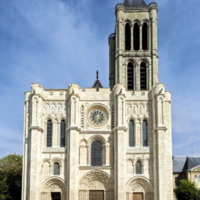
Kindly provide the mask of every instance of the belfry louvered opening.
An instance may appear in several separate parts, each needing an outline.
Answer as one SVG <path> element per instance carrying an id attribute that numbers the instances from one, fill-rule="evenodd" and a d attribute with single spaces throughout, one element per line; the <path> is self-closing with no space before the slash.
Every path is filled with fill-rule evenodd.
<path id="1" fill-rule="evenodd" d="M 148 27 L 146 21 L 143 25 L 142 30 L 142 48 L 143 50 L 147 50 L 148 48 Z"/>
<path id="2" fill-rule="evenodd" d="M 127 72 L 127 86 L 128 90 L 134 90 L 134 67 L 132 62 L 130 62 L 128 63 Z"/>
<path id="3" fill-rule="evenodd" d="M 140 32 L 138 23 L 135 23 L 134 26 L 134 32 L 133 30 L 134 36 L 134 50 L 139 50 L 140 48 Z"/>
<path id="4" fill-rule="evenodd" d="M 128 23 L 126 23 L 125 30 L 125 50 L 130 50 L 131 48 L 131 31 L 130 24 Z"/>
<path id="5" fill-rule="evenodd" d="M 48 120 L 47 125 L 47 147 L 51 147 L 52 145 L 52 121 L 50 120 Z"/>
<path id="6" fill-rule="evenodd" d="M 147 90 L 147 70 L 146 63 L 144 62 L 142 62 L 140 66 L 140 86 L 141 90 Z"/>

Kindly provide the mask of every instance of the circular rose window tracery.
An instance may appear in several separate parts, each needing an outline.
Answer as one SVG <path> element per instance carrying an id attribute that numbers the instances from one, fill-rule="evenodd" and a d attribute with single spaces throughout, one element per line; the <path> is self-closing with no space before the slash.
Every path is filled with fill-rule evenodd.
<path id="1" fill-rule="evenodd" d="M 90 124 L 95 127 L 100 127 L 104 125 L 105 125 L 108 120 L 108 113 L 107 111 L 104 107 L 100 106 L 95 106 L 91 107 L 88 111 L 87 117 Z"/>

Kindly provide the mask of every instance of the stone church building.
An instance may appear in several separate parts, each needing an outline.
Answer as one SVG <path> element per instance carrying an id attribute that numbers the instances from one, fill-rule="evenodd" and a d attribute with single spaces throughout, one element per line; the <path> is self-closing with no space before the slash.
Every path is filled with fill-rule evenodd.
<path id="1" fill-rule="evenodd" d="M 36 83 L 32 84 L 31 91 L 25 93 L 24 145 L 24 158 L 22 200 L 173 200 L 172 155 L 171 112 L 171 95 L 158 80 L 157 22 L 157 3 L 146 4 L 143 0 L 125 0 L 124 3 L 119 3 L 115 9 L 116 21 L 115 32 L 109 36 L 109 76 L 110 84 L 109 88 L 103 88 L 98 76 L 96 81 L 92 87 L 83 89 L 77 84 L 72 84 L 66 89 L 46 89 Z"/>

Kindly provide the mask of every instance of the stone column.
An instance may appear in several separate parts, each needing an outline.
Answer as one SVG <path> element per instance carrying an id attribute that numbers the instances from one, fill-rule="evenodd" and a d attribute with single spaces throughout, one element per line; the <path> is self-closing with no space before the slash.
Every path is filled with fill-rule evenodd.
<path id="1" fill-rule="evenodd" d="M 27 91 L 25 94 L 24 112 L 24 128 L 23 145 L 24 143 L 23 150 L 23 167 L 22 184 L 22 200 L 24 200 L 28 199 L 27 194 L 28 190 L 27 192 L 28 181 L 27 179 L 28 173 L 28 146 L 29 141 L 28 137 L 29 133 L 29 108 L 30 103 L 28 99 L 30 94 Z"/>
<path id="2" fill-rule="evenodd" d="M 142 120 L 138 119 L 136 120 L 135 121 L 135 146 L 137 147 L 141 147 L 141 121 Z"/>
<path id="3" fill-rule="evenodd" d="M 153 69 L 152 75 L 153 75 L 152 85 L 155 86 L 158 81 L 158 58 L 157 41 L 157 8 L 153 9 L 153 7 L 150 12 L 151 24 L 151 43 L 152 59 L 151 57 L 152 61 L 152 65 Z"/>
<path id="4" fill-rule="evenodd" d="M 125 149 L 125 140 L 124 142 L 125 132 L 126 132 L 124 128 L 117 127 L 119 128 L 115 129 L 114 136 L 115 143 L 114 147 L 115 151 L 115 158 L 114 160 L 115 164 L 114 173 L 115 179 L 114 177 L 115 182 L 114 187 L 115 185 L 115 200 L 125 200 L 126 196 L 126 191 L 125 184 L 126 186 L 125 177 L 124 171 L 125 173 L 125 167 L 124 163 L 126 163 L 125 154 L 124 155 Z"/>
<path id="5" fill-rule="evenodd" d="M 135 75 L 136 73 L 135 78 L 136 87 L 135 85 L 136 92 L 137 91 L 141 90 L 140 89 L 140 65 L 137 61 L 136 66 Z"/>
<path id="6" fill-rule="evenodd" d="M 80 127 L 77 126 L 80 125 L 80 120 L 79 103 L 80 95 L 78 94 L 82 91 L 81 90 L 77 84 L 71 84 L 73 85 L 69 87 L 69 99 L 68 99 L 70 106 L 69 118 L 71 119 L 68 130 L 68 138 L 69 142 L 68 153 L 67 158 L 68 156 L 68 164 L 67 162 L 68 170 L 68 199 L 73 200 L 77 200 L 78 198 L 79 190 L 78 192 L 79 182 L 78 176 L 79 158 L 79 142 L 78 138 Z"/>
<path id="7" fill-rule="evenodd" d="M 142 22 L 139 26 L 140 34 L 139 33 L 140 39 L 140 45 L 139 50 L 143 50 L 142 47 L 142 24 L 143 26 Z"/>
<path id="8" fill-rule="evenodd" d="M 115 189 L 115 195 L 114 199 L 117 200 L 125 200 L 126 196 L 125 183 L 125 166 L 124 164 L 126 160 L 125 157 L 125 146 L 126 148 L 125 141 L 125 133 L 127 132 L 127 128 L 124 126 L 125 108 L 125 89 L 123 85 L 121 84 L 117 84 L 114 89 L 115 101 L 115 110 L 117 125 L 115 129 L 114 130 L 114 176 L 115 185 L 114 183 Z"/>
<path id="9" fill-rule="evenodd" d="M 153 111 L 153 120 L 154 118 L 153 125 L 153 140 L 154 148 L 153 146 L 154 156 L 153 158 L 154 162 L 154 192 L 155 200 L 167 200 L 173 198 L 173 192 L 172 161 L 172 152 L 171 129 L 171 98 L 170 93 L 166 92 L 162 84 L 157 84 L 153 91 L 152 107 Z M 160 106 L 160 102 L 164 102 L 164 105 Z"/>
<path id="10" fill-rule="evenodd" d="M 106 157 L 105 162 L 106 160 L 105 165 L 108 166 L 110 165 L 110 145 L 105 145 L 105 152 L 106 150 L 105 157 Z"/>
<path id="11" fill-rule="evenodd" d="M 79 149 L 77 143 L 78 145 L 78 139 L 77 135 L 80 133 L 76 130 L 71 128 L 69 131 L 69 139 L 70 147 L 69 145 L 70 151 L 69 149 L 68 164 L 68 175 L 69 179 L 68 184 L 69 189 L 68 194 L 68 199 L 73 200 L 77 200 L 78 198 L 78 192 L 79 194 L 78 188 L 79 180 L 77 179 L 78 175 L 78 170 L 79 162 L 78 158 L 79 154 Z"/>
<path id="12" fill-rule="evenodd" d="M 134 41 L 133 36 L 134 36 L 133 32 L 133 28 L 134 26 L 133 25 L 135 24 L 131 24 L 131 28 L 130 26 L 131 30 L 131 50 L 134 50 Z"/>

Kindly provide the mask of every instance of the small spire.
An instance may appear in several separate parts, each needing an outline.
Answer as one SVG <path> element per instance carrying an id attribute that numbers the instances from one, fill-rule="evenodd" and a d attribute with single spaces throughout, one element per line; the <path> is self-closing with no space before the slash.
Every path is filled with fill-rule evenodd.
<path id="1" fill-rule="evenodd" d="M 99 73 L 97 69 L 96 74 L 96 78 L 98 81 L 99 77 Z"/>
<path id="2" fill-rule="evenodd" d="M 99 91 L 99 88 L 103 88 L 103 87 L 99 79 L 99 73 L 97 69 L 96 74 L 96 80 L 94 84 L 93 83 L 93 88 L 96 88 L 97 91 Z"/>

